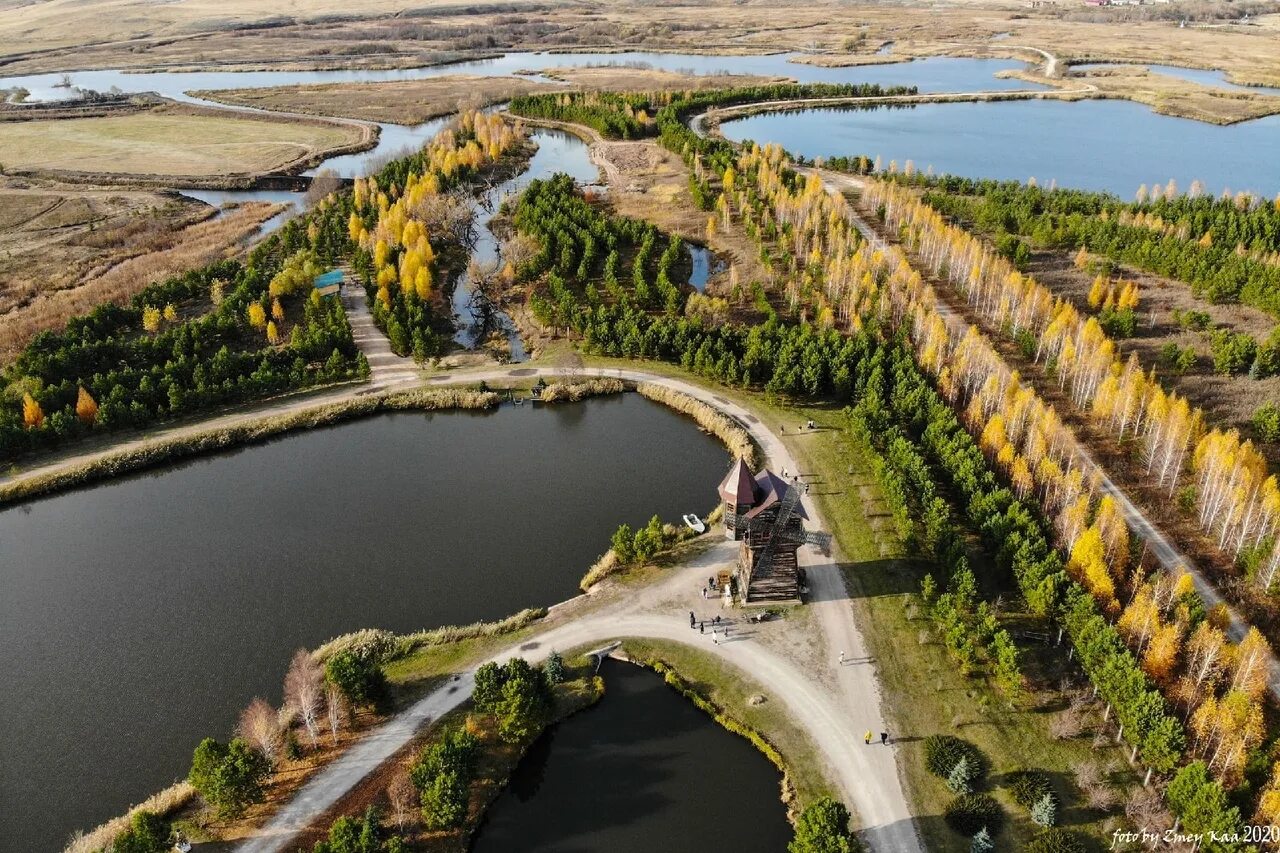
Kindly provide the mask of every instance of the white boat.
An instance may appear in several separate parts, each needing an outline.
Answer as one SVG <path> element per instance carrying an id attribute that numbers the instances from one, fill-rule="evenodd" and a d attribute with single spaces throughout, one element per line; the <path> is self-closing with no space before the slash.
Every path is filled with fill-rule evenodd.
<path id="1" fill-rule="evenodd" d="M 705 533 L 706 527 L 703 521 L 695 514 L 685 514 L 682 519 L 686 525 L 697 534 Z"/>

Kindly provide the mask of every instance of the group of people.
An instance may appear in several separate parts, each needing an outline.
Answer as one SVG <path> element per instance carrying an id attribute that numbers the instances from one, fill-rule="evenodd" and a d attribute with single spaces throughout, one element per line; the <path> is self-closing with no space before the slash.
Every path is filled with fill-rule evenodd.
<path id="1" fill-rule="evenodd" d="M 710 620 L 702 620 L 696 618 L 694 612 L 690 610 L 689 615 L 691 629 L 695 627 L 699 630 L 700 634 L 706 634 L 705 627 L 708 621 L 712 624 L 712 635 L 713 643 L 719 644 L 722 617 L 718 615 Z M 723 636 L 726 640 L 729 637 L 730 627 L 726 622 L 723 627 Z"/>
<path id="2" fill-rule="evenodd" d="M 867 745 L 870 745 L 873 735 L 872 730 L 867 730 L 864 735 L 864 740 Z M 880 741 L 882 745 L 887 745 L 889 736 L 887 732 L 883 731 L 880 734 Z"/>

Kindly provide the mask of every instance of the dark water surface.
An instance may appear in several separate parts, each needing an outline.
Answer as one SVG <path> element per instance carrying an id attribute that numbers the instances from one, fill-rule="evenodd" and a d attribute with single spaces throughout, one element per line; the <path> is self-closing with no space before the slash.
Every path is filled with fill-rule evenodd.
<path id="1" fill-rule="evenodd" d="M 625 663 L 606 660 L 602 668 L 607 690 L 600 703 L 554 727 L 536 742 L 517 769 L 507 790 L 494 802 L 473 844 L 472 853 L 690 853 L 721 850 L 780 853 L 792 836 L 780 798 L 780 775 L 767 759 L 743 739 L 728 732 L 670 688 L 656 674 Z"/>
<path id="2" fill-rule="evenodd" d="M 528 607 L 564 601 L 620 523 L 642 524 L 652 513 L 677 522 L 682 512 L 709 510 L 728 459 L 724 449 L 684 418 L 634 394 L 554 407 L 506 406 L 494 413 L 398 413 L 302 433 L 0 511 L 0 733 L 0 850 L 58 850 L 73 829 L 90 827 L 186 774 L 192 749 L 203 736 L 228 737 L 240 709 L 256 694 L 278 702 L 282 674 L 293 651 L 364 626 L 408 630 L 498 618 Z"/>

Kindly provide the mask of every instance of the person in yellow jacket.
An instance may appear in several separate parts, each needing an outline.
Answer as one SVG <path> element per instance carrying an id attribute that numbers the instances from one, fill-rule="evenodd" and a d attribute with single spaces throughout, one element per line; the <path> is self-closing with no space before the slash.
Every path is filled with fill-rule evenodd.
<path id="1" fill-rule="evenodd" d="M 870 745 L 872 736 L 872 732 L 870 730 L 866 731 L 863 739 L 867 745 Z"/>

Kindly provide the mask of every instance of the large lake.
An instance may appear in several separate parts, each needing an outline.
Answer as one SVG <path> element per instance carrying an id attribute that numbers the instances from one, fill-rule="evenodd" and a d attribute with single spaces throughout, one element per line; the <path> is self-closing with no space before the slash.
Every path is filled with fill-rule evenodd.
<path id="1" fill-rule="evenodd" d="M 186 774 L 193 746 L 205 735 L 227 738 L 241 709 L 257 694 L 278 702 L 281 678 L 292 651 L 362 627 L 403 631 L 503 617 L 526 607 L 552 604 L 577 594 L 577 582 L 620 523 L 643 524 L 653 513 L 673 522 L 684 512 L 710 510 L 728 460 L 724 449 L 687 419 L 633 394 L 553 407 L 508 406 L 491 413 L 398 413 L 302 433 L 0 511 L 0 677 L 5 695 L 0 711 L 0 850 L 57 850 L 74 829 L 90 827 Z"/>
<path id="2" fill-rule="evenodd" d="M 664 683 L 658 675 L 626 663 L 605 660 L 602 670 L 607 688 L 599 704 L 550 729 L 531 747 L 505 790 L 492 805 L 472 845 L 472 853 L 693 853 L 697 851 L 784 851 L 792 835 L 780 797 L 780 775 L 771 763 L 744 739 L 727 732 Z"/>
<path id="3" fill-rule="evenodd" d="M 1155 114 L 1145 105 L 1119 100 L 1079 101 L 1032 100 L 999 102 L 927 104 L 861 109 L 818 109 L 765 113 L 724 122 L 720 128 L 728 139 L 778 143 L 790 151 L 810 158 L 860 154 L 882 158 L 885 167 L 895 158 L 901 168 L 910 159 L 920 171 L 932 166 L 936 172 L 1025 181 L 1034 176 L 1043 187 L 1055 180 L 1059 186 L 1109 191 L 1130 199 L 1141 184 L 1166 183 L 1172 177 L 1183 190 L 1197 179 L 1211 192 L 1250 190 L 1269 198 L 1280 191 L 1280 174 L 1275 155 L 1280 149 L 1280 114 L 1226 127 Z"/>

